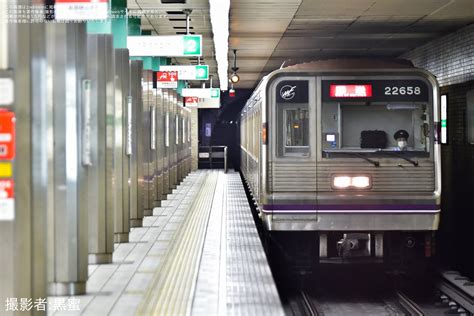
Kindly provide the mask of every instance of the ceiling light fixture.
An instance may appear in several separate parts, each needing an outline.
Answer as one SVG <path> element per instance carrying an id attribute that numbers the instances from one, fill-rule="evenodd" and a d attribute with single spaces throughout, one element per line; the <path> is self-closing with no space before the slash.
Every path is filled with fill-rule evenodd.
<path id="1" fill-rule="evenodd" d="M 218 73 L 220 85 L 220 89 L 224 91 L 228 90 L 228 71 L 227 73 L 228 65 L 228 49 L 229 27 L 229 18 L 230 0 L 209 0 L 210 8 L 210 15 L 212 27 L 216 61 L 218 66 Z"/>
<path id="2" fill-rule="evenodd" d="M 230 79 L 232 83 L 236 83 L 240 81 L 240 77 L 238 76 L 237 72 L 239 68 L 236 64 L 236 54 L 237 50 L 235 49 L 233 49 L 234 57 L 234 64 L 232 68 L 231 68 L 233 72 Z"/>
<path id="3" fill-rule="evenodd" d="M 240 78 L 236 73 L 234 73 L 232 74 L 230 79 L 232 83 L 236 83 L 239 82 Z"/>

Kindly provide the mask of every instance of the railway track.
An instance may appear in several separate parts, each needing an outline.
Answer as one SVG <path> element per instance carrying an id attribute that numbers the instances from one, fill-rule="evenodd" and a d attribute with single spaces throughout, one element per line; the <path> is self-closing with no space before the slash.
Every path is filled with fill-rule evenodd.
<path id="1" fill-rule="evenodd" d="M 426 315 L 422 308 L 405 294 L 401 292 L 397 292 L 396 294 L 398 301 L 398 302 L 405 314 L 412 316 L 422 316 Z"/>
<path id="2" fill-rule="evenodd" d="M 390 296 L 386 296 L 382 298 L 375 298 L 352 299 L 331 297 L 321 298 L 314 295 L 307 291 L 300 291 L 300 304 L 293 304 L 293 310 L 293 315 L 324 316 L 361 315 L 398 315 L 421 316 L 443 316 L 449 314 L 463 316 L 473 315 L 460 309 L 453 309 L 452 304 L 421 301 L 421 303 L 411 297 L 406 293 L 399 291 Z M 297 310 L 294 309 L 295 306 L 299 306 Z"/>
<path id="3" fill-rule="evenodd" d="M 302 310 L 293 314 L 298 315 L 319 316 L 348 315 L 412 315 L 414 316 L 426 314 L 419 313 L 419 307 L 403 295 L 401 296 L 400 301 L 403 301 L 405 305 L 403 306 L 393 299 L 383 299 L 379 298 L 375 299 L 356 300 L 332 298 L 319 298 L 306 291 L 301 291 L 301 302 Z"/>
<path id="4" fill-rule="evenodd" d="M 313 316 L 318 316 L 320 315 L 314 305 L 312 300 L 305 291 L 301 291 L 301 295 L 304 308 L 305 312 L 306 310 L 306 315 Z"/>
<path id="5" fill-rule="evenodd" d="M 444 271 L 440 273 L 440 277 L 436 285 L 436 286 L 440 293 L 440 300 L 444 303 L 448 305 L 451 310 L 459 315 L 474 315 L 474 282 L 470 281 L 467 277 L 462 276 L 459 272 L 453 271 Z"/>

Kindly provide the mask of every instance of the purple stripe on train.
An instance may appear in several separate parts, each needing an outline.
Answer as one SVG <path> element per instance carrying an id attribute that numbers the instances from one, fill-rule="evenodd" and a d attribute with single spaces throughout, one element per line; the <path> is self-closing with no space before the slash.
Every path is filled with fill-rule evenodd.
<path id="1" fill-rule="evenodd" d="M 336 204 L 338 205 L 320 204 L 316 205 L 314 204 L 310 205 L 286 204 L 266 204 L 262 206 L 264 210 L 275 210 L 273 211 L 282 210 L 438 210 L 441 208 L 440 205 L 432 204 L 368 204 L 364 205 L 350 204 Z"/>

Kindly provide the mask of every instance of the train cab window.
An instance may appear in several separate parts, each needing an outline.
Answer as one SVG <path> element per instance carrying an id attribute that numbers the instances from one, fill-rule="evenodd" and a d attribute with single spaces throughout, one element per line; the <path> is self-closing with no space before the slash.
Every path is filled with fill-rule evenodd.
<path id="1" fill-rule="evenodd" d="M 323 102 L 321 113 L 322 141 L 323 157 L 336 157 L 340 154 L 354 153 L 368 155 L 386 156 L 392 153 L 398 155 L 402 152 L 408 156 L 429 156 L 430 140 L 430 122 L 427 104 L 414 102 L 397 103 L 379 102 L 375 103 L 359 102 Z"/>

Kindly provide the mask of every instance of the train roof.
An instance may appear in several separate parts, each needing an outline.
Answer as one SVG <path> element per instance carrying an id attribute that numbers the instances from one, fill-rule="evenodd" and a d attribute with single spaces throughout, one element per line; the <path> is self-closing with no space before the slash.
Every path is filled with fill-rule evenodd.
<path id="1" fill-rule="evenodd" d="M 386 68 L 395 69 L 399 69 L 414 68 L 414 67 L 411 61 L 403 59 L 381 59 L 355 58 L 353 59 L 338 59 L 320 60 L 302 63 L 292 64 L 291 61 L 285 62 L 286 66 L 281 69 L 296 70 L 320 70 L 353 69 L 388 69 Z"/>

